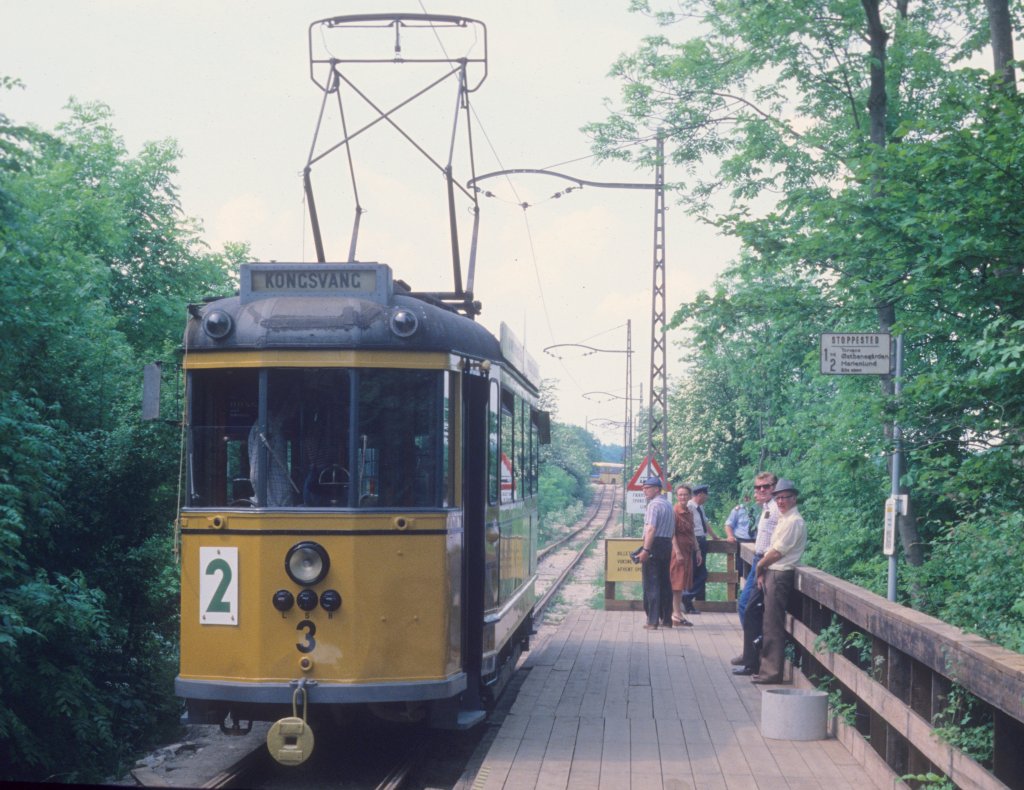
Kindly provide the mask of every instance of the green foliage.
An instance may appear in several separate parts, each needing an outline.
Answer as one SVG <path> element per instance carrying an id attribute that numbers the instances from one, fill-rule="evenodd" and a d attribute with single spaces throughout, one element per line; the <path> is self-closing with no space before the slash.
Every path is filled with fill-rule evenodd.
<path id="1" fill-rule="evenodd" d="M 930 561 L 920 568 L 910 570 L 908 584 L 915 590 L 921 608 L 947 622 L 953 623 L 1013 650 L 1024 653 L 1024 593 L 1020 581 L 1024 568 L 1024 548 L 1020 539 L 1024 531 L 1024 514 L 996 512 L 984 507 L 936 537 L 933 543 Z"/>
<path id="2" fill-rule="evenodd" d="M 767 469 L 797 481 L 811 540 L 804 561 L 882 594 L 887 564 L 880 551 L 883 503 L 890 486 L 891 421 L 901 426 L 906 465 L 900 482 L 911 495 L 912 514 L 901 521 L 903 558 L 916 566 L 900 588 L 903 600 L 1018 651 L 1022 649 L 1021 552 L 1012 542 L 1021 530 L 1020 468 L 1024 458 L 1024 257 L 1024 147 L 1020 146 L 1024 99 L 988 74 L 961 64 L 986 43 L 989 22 L 976 3 L 895 4 L 847 2 L 738 3 L 733 0 L 686 0 L 671 14 L 637 0 L 631 9 L 655 16 L 665 27 L 612 66 L 622 86 L 620 101 L 609 117 L 586 128 L 599 155 L 653 164 L 655 131 L 664 132 L 671 171 L 685 174 L 677 197 L 692 213 L 742 242 L 742 253 L 708 291 L 677 307 L 672 325 L 690 332 L 689 352 L 670 398 L 670 466 L 674 475 L 712 484 L 712 505 L 729 507 L 749 490 L 754 472 Z M 819 332 L 881 332 L 901 333 L 906 343 L 902 397 L 896 402 L 890 383 L 866 377 L 820 375 L 817 354 Z M 870 51 L 869 11 L 878 8 L 884 52 Z M 684 18 L 700 21 L 701 36 L 676 41 L 674 24 Z"/>
<path id="3" fill-rule="evenodd" d="M 539 502 L 541 535 L 542 541 L 551 536 L 556 525 L 574 523 L 582 512 L 582 506 L 590 501 L 592 494 L 590 475 L 593 462 L 598 460 L 600 444 L 591 434 L 577 426 L 553 422 L 551 443 L 541 448 L 541 459 L 539 486 L 540 494 Z"/>
<path id="4" fill-rule="evenodd" d="M 903 775 L 899 778 L 905 782 L 915 782 L 920 786 L 924 786 L 938 790 L 955 790 L 955 785 L 945 776 L 931 772 L 925 773 Z"/>
<path id="5" fill-rule="evenodd" d="M 0 496 L 0 779 L 96 782 L 114 772 L 151 738 L 177 723 L 177 704 L 170 692 L 176 663 L 177 583 L 169 530 L 176 506 L 177 433 L 164 425 L 142 425 L 138 418 L 141 363 L 163 357 L 179 343 L 185 303 L 232 288 L 230 269 L 244 248 L 213 255 L 201 241 L 195 224 L 181 216 L 173 180 L 178 152 L 172 141 L 147 145 L 137 157 L 128 154 L 104 105 L 71 103 L 68 120 L 52 133 L 15 125 L 0 115 L 0 293 L 6 305 L 0 323 Z"/>
<path id="6" fill-rule="evenodd" d="M 994 751 L 994 727 L 991 712 L 983 707 L 976 698 L 965 689 L 954 683 L 947 697 L 945 709 L 933 717 L 933 731 L 936 736 L 983 764 L 990 766 Z"/>
<path id="7" fill-rule="evenodd" d="M 829 693 L 828 700 L 828 704 L 833 716 L 842 719 L 844 723 L 851 727 L 855 725 L 856 717 L 856 703 L 844 703 L 841 699 L 841 691 L 835 690 Z"/>
<path id="8" fill-rule="evenodd" d="M 857 630 L 844 631 L 842 622 L 833 615 L 830 624 L 819 632 L 814 641 L 814 647 L 815 651 L 841 654 L 853 661 L 861 668 L 874 676 L 880 671 L 884 661 L 882 656 L 873 656 L 873 647 L 871 637 Z"/>
<path id="9" fill-rule="evenodd" d="M 835 678 L 831 674 L 817 679 L 816 687 L 821 691 L 827 692 L 828 698 L 828 705 L 831 716 L 840 719 L 849 726 L 855 726 L 857 709 L 856 703 L 843 701 L 843 692 Z M 821 648 L 816 640 L 814 648 L 820 652 Z M 830 648 L 830 652 L 839 652 Z"/>

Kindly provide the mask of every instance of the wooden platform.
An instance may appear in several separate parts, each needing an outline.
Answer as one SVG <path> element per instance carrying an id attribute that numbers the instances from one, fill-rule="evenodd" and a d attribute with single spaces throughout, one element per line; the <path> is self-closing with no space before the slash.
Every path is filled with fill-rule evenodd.
<path id="1" fill-rule="evenodd" d="M 528 673 L 472 783 L 472 788 L 604 788 L 611 790 L 659 788 L 815 788 L 866 790 L 877 786 L 850 753 L 835 739 L 807 742 L 768 740 L 760 736 L 761 687 L 731 673 L 730 658 L 738 653 L 742 633 L 735 613 L 705 613 L 691 617 L 696 627 L 644 631 L 642 613 L 581 609 L 575 609 L 559 627 L 530 653 L 523 669 Z"/>

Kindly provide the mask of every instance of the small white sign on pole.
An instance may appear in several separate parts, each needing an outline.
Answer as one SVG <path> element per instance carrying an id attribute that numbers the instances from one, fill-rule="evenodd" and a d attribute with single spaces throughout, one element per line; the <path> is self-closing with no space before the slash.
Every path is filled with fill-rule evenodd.
<path id="1" fill-rule="evenodd" d="M 887 333 L 823 333 L 820 337 L 820 373 L 830 375 L 887 375 L 891 372 L 892 366 L 891 336 Z"/>
<path id="2" fill-rule="evenodd" d="M 647 501 L 642 491 L 626 491 L 626 510 L 627 514 L 643 514 L 646 509 Z"/>
<path id="3" fill-rule="evenodd" d="M 892 556 L 896 553 L 896 523 L 897 516 L 906 514 L 908 503 L 908 495 L 899 495 L 886 498 L 885 507 L 883 542 L 883 555 Z"/>

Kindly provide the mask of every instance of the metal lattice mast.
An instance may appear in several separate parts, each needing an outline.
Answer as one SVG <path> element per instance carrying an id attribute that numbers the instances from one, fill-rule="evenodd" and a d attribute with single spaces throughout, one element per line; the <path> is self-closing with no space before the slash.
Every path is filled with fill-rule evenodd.
<path id="1" fill-rule="evenodd" d="M 626 323 L 627 330 L 626 349 L 626 392 L 624 425 L 624 470 L 628 470 L 632 457 L 633 431 L 632 361 L 632 345 L 631 318 Z"/>
<path id="2" fill-rule="evenodd" d="M 667 465 L 667 423 L 666 314 L 665 268 L 664 137 L 659 132 L 657 139 L 655 179 L 655 205 L 652 296 L 651 351 L 649 393 L 648 438 L 648 455 L 658 459 L 665 469 Z"/>
<path id="3" fill-rule="evenodd" d="M 631 319 L 628 319 L 626 325 L 626 379 L 624 428 L 623 465 L 623 475 L 629 475 L 632 457 L 633 427 L 632 364 L 632 344 Z M 626 494 L 625 477 L 623 481 L 622 529 L 625 536 L 626 515 L 627 505 L 625 500 Z"/>

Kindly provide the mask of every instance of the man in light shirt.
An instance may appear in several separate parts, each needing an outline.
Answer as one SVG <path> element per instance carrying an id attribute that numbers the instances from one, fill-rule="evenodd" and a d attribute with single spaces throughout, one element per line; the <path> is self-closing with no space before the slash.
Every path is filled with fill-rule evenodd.
<path id="1" fill-rule="evenodd" d="M 770 546 L 757 566 L 756 583 L 764 594 L 763 642 L 759 670 L 751 679 L 754 683 L 773 684 L 782 682 L 785 657 L 785 616 L 790 596 L 794 587 L 795 570 L 806 547 L 807 535 L 806 526 L 797 506 L 798 491 L 792 480 L 780 479 L 774 489 L 774 499 L 780 515 L 772 533 Z"/>
<path id="2" fill-rule="evenodd" d="M 639 561 L 643 563 L 642 574 L 645 612 L 647 616 L 647 622 L 643 627 L 648 630 L 657 630 L 659 626 L 672 628 L 672 592 L 669 572 L 673 538 L 675 530 L 675 514 L 670 503 L 662 494 L 662 482 L 659 477 L 653 476 L 643 480 L 643 492 L 648 502 L 644 520 L 643 546 L 638 554 Z"/>
<path id="3" fill-rule="evenodd" d="M 755 523 L 751 526 L 755 533 L 754 557 L 738 601 L 737 608 L 741 626 L 744 625 L 745 614 L 752 594 L 756 588 L 756 570 L 757 564 L 769 547 L 773 530 L 779 518 L 778 506 L 772 500 L 774 488 L 778 481 L 777 476 L 769 471 L 756 474 L 754 481 L 755 513 Z M 742 664 L 738 658 L 731 661 L 735 665 Z"/>

